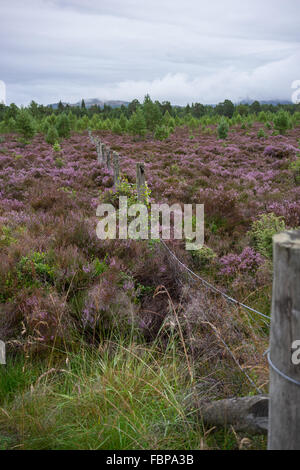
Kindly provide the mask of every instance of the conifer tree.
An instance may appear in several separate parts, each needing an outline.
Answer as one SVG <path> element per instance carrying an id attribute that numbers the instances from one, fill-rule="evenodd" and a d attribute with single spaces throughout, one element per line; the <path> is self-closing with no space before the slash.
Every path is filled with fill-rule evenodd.
<path id="1" fill-rule="evenodd" d="M 16 123 L 16 127 L 18 131 L 25 139 L 29 139 L 33 137 L 35 134 L 35 128 L 33 120 L 31 114 L 27 111 L 29 110 L 21 109 L 18 114 L 17 116 Z"/>

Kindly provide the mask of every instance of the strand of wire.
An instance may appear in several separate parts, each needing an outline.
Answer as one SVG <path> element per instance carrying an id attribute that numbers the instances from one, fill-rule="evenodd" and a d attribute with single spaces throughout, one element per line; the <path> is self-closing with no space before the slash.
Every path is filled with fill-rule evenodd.
<path id="1" fill-rule="evenodd" d="M 268 349 L 267 354 L 267 356 L 268 362 L 270 366 L 275 372 L 286 380 L 298 386 L 300 386 L 300 381 L 297 380 L 290 377 L 277 368 L 272 361 L 270 357 L 270 352 Z"/>
<path id="2" fill-rule="evenodd" d="M 211 290 L 221 295 L 230 302 L 241 307 L 242 307 L 247 310 L 257 314 L 263 318 L 268 320 L 269 322 L 271 318 L 261 312 L 258 311 L 249 306 L 248 306 L 229 296 L 219 289 L 195 273 L 187 266 L 179 260 L 175 254 L 170 249 L 165 242 L 161 238 L 161 241 L 163 245 L 178 263 L 188 272 L 193 276 L 202 282 L 202 284 Z M 268 323 L 264 321 L 265 325 L 266 324 Z"/>

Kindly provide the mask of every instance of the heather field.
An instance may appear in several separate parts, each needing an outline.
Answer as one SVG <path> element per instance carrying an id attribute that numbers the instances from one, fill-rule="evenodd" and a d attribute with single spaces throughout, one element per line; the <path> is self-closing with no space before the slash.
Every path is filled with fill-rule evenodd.
<path id="1" fill-rule="evenodd" d="M 186 272 L 168 253 L 160 241 L 100 241 L 96 235 L 96 208 L 100 200 L 116 204 L 117 194 L 112 191 L 113 175 L 97 162 L 96 150 L 85 132 L 73 132 L 57 146 L 46 143 L 44 135 L 39 133 L 26 143 L 15 132 L 0 136 L 0 338 L 7 343 L 7 365 L 0 369 L 0 447 L 30 449 L 254 449 L 265 447 L 265 438 L 237 433 L 231 429 L 211 429 L 202 423 L 195 404 L 200 398 L 216 399 L 268 392 L 268 366 L 263 354 L 268 346 L 269 324 L 257 315 L 235 307 L 188 276 Z M 144 162 L 151 201 L 183 204 L 196 203 L 205 205 L 205 247 L 197 252 L 186 252 L 183 242 L 171 241 L 167 244 L 188 267 L 229 295 L 267 315 L 270 311 L 272 272 L 271 236 L 276 232 L 300 226 L 299 124 L 280 135 L 267 127 L 259 138 L 262 123 L 254 122 L 250 126 L 231 125 L 226 139 L 218 139 L 216 125 L 178 126 L 163 141 L 148 137 L 140 138 L 107 130 L 94 130 L 93 134 L 120 154 L 120 163 L 123 182 L 118 194 L 133 195 L 137 162 Z"/>

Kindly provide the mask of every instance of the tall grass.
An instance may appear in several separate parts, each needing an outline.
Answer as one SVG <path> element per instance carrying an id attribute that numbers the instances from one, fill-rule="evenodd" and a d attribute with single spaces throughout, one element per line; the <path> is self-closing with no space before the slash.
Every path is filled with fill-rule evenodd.
<path id="1" fill-rule="evenodd" d="M 97 349 L 88 348 L 85 343 L 75 352 L 64 354 L 60 353 L 54 365 L 36 358 L 30 358 L 30 362 L 24 358 L 16 357 L 0 370 L 0 448 L 16 449 L 103 449 L 107 450 L 150 449 L 175 449 L 238 448 L 240 444 L 237 436 L 229 430 L 211 434 L 210 430 L 206 430 L 193 410 L 187 408 L 185 398 L 191 389 L 191 380 L 183 355 L 172 337 L 163 353 L 157 344 L 146 346 L 133 341 L 117 340 L 107 340 Z"/>
<path id="2" fill-rule="evenodd" d="M 85 346 L 75 353 L 71 353 L 61 358 L 55 367 L 49 367 L 49 363 L 42 364 L 38 359 L 31 359 L 29 364 L 19 358 L 12 360 L 1 371 L 0 394 L 1 405 L 0 416 L 0 427 L 8 447 L 19 447 L 25 449 L 174 449 L 180 448 L 191 449 L 203 447 L 203 430 L 201 424 L 184 410 L 183 396 L 190 384 L 184 363 L 178 352 L 174 355 L 174 344 L 170 343 L 163 354 L 157 346 L 146 347 L 133 342 L 120 341 L 116 342 L 110 340 L 101 345 L 96 351 Z M 9 435 L 12 441 L 6 440 Z"/>

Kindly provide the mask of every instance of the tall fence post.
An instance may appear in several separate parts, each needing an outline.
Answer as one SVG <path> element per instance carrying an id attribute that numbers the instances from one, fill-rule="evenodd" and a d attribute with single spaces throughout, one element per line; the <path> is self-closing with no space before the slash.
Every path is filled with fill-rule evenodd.
<path id="1" fill-rule="evenodd" d="M 272 309 L 270 340 L 270 351 L 268 355 L 270 367 L 270 390 L 268 450 L 300 450 L 300 365 L 299 361 L 300 355 L 300 346 L 298 342 L 298 355 L 295 342 L 300 340 L 300 231 L 287 231 L 273 237 L 274 269 Z"/>
<path id="2" fill-rule="evenodd" d="M 106 165 L 108 170 L 110 170 L 111 166 L 111 150 L 112 149 L 108 148 L 106 156 Z"/>
<path id="3" fill-rule="evenodd" d="M 142 203 L 145 202 L 145 188 L 146 190 L 145 183 L 145 172 L 144 163 L 140 162 L 136 164 L 136 177 L 137 195 L 138 201 Z"/>
<path id="4" fill-rule="evenodd" d="M 97 139 L 96 144 L 97 158 L 99 163 L 102 164 L 102 145 L 100 141 L 98 140 Z"/>
<path id="5" fill-rule="evenodd" d="M 116 190 L 120 180 L 120 171 L 119 160 L 119 156 L 117 152 L 113 152 L 113 161 L 114 179 L 114 186 Z"/>

